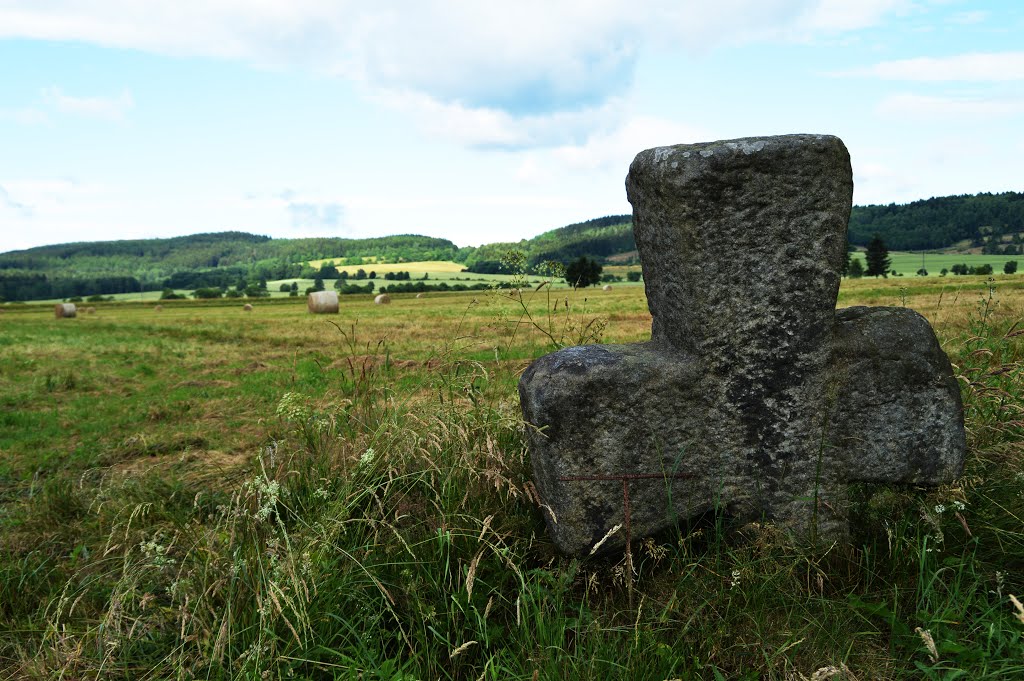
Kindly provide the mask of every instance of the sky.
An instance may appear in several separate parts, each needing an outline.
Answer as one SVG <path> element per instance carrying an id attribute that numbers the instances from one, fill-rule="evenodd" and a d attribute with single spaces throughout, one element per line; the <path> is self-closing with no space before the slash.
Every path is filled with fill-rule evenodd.
<path id="1" fill-rule="evenodd" d="M 841 136 L 852 154 L 856 204 L 901 203 L 942 195 L 1024 190 L 1024 3 L 1014 0 L 522 0 L 504 3 L 463 0 L 0 0 L 0 252 L 54 243 L 160 237 L 233 229 L 280 238 L 323 236 L 356 238 L 417 233 L 450 239 L 460 246 L 523 239 L 566 224 L 630 211 L 623 184 L 630 161 L 639 151 L 656 146 L 788 133 L 823 133 Z"/>

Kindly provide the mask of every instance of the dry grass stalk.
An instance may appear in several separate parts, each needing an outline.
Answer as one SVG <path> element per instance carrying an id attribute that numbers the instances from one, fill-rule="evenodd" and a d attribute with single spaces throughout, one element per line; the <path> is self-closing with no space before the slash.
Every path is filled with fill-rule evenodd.
<path id="1" fill-rule="evenodd" d="M 334 291 L 314 291 L 307 296 L 307 305 L 309 312 L 316 314 L 335 314 L 339 312 L 339 305 L 338 294 Z"/>
<path id="2" fill-rule="evenodd" d="M 477 644 L 477 640 L 472 640 L 461 645 L 450 653 L 450 659 L 453 659 L 459 655 L 472 646 Z"/>
<path id="3" fill-rule="evenodd" d="M 1013 594 L 1009 594 L 1009 597 L 1016 611 L 1014 616 L 1024 625 L 1024 606 L 1018 598 Z"/>
<path id="4" fill-rule="evenodd" d="M 921 627 L 916 627 L 915 631 L 920 637 L 928 650 L 930 659 L 934 663 L 939 663 L 940 657 L 934 639 L 929 630 L 922 629 Z"/>
<path id="5" fill-rule="evenodd" d="M 57 303 L 54 308 L 55 316 L 57 319 L 66 318 L 72 318 L 76 317 L 77 311 L 76 305 L 72 303 Z"/>
<path id="6" fill-rule="evenodd" d="M 598 551 L 603 544 L 622 528 L 622 524 L 615 524 L 602 538 L 592 547 L 591 551 L 588 555 L 592 556 Z"/>

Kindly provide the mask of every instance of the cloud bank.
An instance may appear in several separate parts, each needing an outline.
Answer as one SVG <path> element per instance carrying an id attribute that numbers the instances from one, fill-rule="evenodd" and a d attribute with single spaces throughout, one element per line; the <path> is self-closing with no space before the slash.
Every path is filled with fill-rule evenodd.
<path id="1" fill-rule="evenodd" d="M 72 41 L 172 55 L 236 59 L 267 68 L 298 68 L 333 75 L 359 83 L 368 94 L 403 111 L 413 111 L 428 132 L 472 146 L 510 148 L 546 147 L 566 138 L 575 140 L 623 120 L 618 101 L 628 93 L 640 53 L 681 50 L 697 54 L 725 46 L 791 37 L 796 32 L 831 32 L 863 28 L 896 11 L 907 11 L 907 0 L 720 0 L 527 0 L 499 5 L 468 0 L 398 0 L 381 4 L 341 0 L 180 0 L 174 3 L 128 3 L 116 0 L 14 0 L 0 5 L 0 37 Z M 54 88 L 50 95 L 59 107 L 114 119 L 131 106 L 130 95 L 112 99 L 73 98 Z"/>

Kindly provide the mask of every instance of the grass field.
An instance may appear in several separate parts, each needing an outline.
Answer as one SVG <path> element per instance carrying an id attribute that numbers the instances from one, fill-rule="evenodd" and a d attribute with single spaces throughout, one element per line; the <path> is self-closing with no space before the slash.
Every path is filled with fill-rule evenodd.
<path id="1" fill-rule="evenodd" d="M 988 264 L 992 266 L 994 274 L 1002 274 L 1005 262 L 1012 260 L 1017 260 L 1019 265 L 1024 265 L 1024 256 L 965 254 L 893 252 L 890 255 L 892 269 L 906 276 L 916 276 L 916 272 L 922 268 L 922 262 L 930 277 L 939 276 L 943 268 L 950 270 L 955 264 L 965 264 L 972 267 Z M 852 255 L 861 260 L 862 264 L 866 266 L 863 252 Z M 956 277 L 950 274 L 946 276 Z"/>
<path id="2" fill-rule="evenodd" d="M 239 301 L 172 301 L 155 313 L 152 303 L 99 303 L 95 314 L 57 321 L 48 306 L 5 305 L 0 319 L 0 679 L 783 679 L 1012 679 L 1024 677 L 1024 614 L 1011 598 L 1024 595 L 1024 405 L 1021 356 L 1024 279 L 1000 276 L 844 281 L 839 304 L 907 305 L 931 320 L 961 379 L 970 451 L 963 479 L 940 490 L 865 487 L 854 490 L 854 548 L 817 552 L 765 527 L 736 528 L 725 514 L 700 518 L 634 546 L 635 575 L 623 572 L 623 556 L 573 561 L 554 553 L 532 494 L 515 384 L 528 361 L 561 345 L 582 341 L 631 342 L 649 338 L 650 322 L 641 284 L 599 291 L 526 294 L 526 311 L 517 298 L 490 293 L 395 295 L 391 306 L 375 306 L 367 296 L 342 296 L 340 315 L 309 316 L 302 299 L 263 299 L 247 314 Z"/>

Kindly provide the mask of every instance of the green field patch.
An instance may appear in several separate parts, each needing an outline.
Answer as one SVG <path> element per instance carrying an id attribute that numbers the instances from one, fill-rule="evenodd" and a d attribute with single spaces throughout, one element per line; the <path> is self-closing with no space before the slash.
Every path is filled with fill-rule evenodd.
<path id="1" fill-rule="evenodd" d="M 965 264 L 972 268 L 987 264 L 992 266 L 994 274 L 1002 274 L 1004 265 L 1007 261 L 1016 260 L 1019 264 L 1024 265 L 1024 256 L 969 254 L 890 252 L 891 265 L 890 269 L 900 273 L 905 276 L 914 276 L 919 269 L 923 268 L 928 271 L 928 276 L 939 276 L 943 268 L 950 270 L 954 265 Z M 851 258 L 859 258 L 866 269 L 865 257 L 863 252 L 851 254 Z M 1024 267 L 1019 271 L 1024 275 Z M 957 276 L 950 272 L 947 276 Z"/>
<path id="2" fill-rule="evenodd" d="M 372 270 L 381 275 L 396 272 L 408 272 L 412 275 L 454 273 L 463 272 L 465 265 L 451 261 L 416 261 L 397 263 L 378 263 L 363 257 L 363 264 L 357 265 L 346 265 L 343 258 L 332 259 L 326 258 L 307 262 L 309 266 L 315 269 L 319 269 L 325 264 L 334 263 L 339 272 L 347 272 L 350 276 L 354 276 L 360 268 L 367 272 Z"/>

